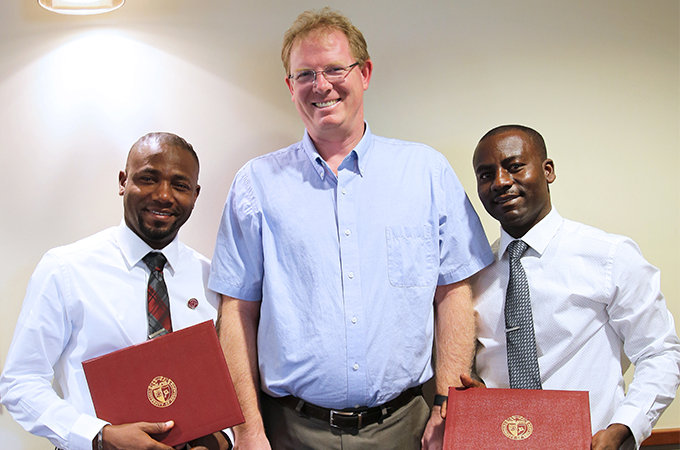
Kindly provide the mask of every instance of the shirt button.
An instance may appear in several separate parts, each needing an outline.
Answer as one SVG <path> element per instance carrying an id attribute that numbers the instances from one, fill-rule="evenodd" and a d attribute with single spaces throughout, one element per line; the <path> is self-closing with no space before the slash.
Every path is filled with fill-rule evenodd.
<path id="1" fill-rule="evenodd" d="M 354 324 L 356 324 L 358 319 L 356 318 L 358 317 L 352 317 L 351 322 Z"/>
<path id="2" fill-rule="evenodd" d="M 357 404 L 353 407 L 356 409 L 360 408 L 362 406 L 358 404 Z"/>
<path id="3" fill-rule="evenodd" d="M 341 191 L 342 194 L 345 195 L 347 191 L 345 191 L 347 190 L 343 188 Z"/>
<path id="4" fill-rule="evenodd" d="M 349 236 L 351 233 L 349 229 L 346 229 L 344 233 L 346 236 Z"/>
<path id="5" fill-rule="evenodd" d="M 355 371 L 357 371 L 359 369 L 359 365 L 358 364 L 354 364 L 353 369 Z"/>
<path id="6" fill-rule="evenodd" d="M 353 272 L 349 272 L 348 275 L 349 278 L 352 279 L 354 278 L 354 274 Z"/>

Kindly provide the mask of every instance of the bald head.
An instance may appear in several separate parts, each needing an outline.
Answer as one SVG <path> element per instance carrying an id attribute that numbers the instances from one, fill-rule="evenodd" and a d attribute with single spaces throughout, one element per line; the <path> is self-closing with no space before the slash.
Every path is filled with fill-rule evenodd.
<path id="1" fill-rule="evenodd" d="M 496 127 L 487 132 L 480 140 L 480 143 L 486 139 L 503 133 L 512 132 L 518 133 L 523 135 L 527 142 L 538 155 L 541 160 L 547 159 L 547 148 L 544 139 L 540 133 L 530 127 L 514 124 L 509 124 Z"/>
<path id="2" fill-rule="evenodd" d="M 191 144 L 181 137 L 172 133 L 164 132 L 152 132 L 143 136 L 136 141 L 131 148 L 127 159 L 126 166 L 126 170 L 130 161 L 130 155 L 136 150 L 138 150 L 143 147 L 154 146 L 154 147 L 167 146 L 176 147 L 188 151 L 198 166 L 200 166 L 198 157 Z"/>

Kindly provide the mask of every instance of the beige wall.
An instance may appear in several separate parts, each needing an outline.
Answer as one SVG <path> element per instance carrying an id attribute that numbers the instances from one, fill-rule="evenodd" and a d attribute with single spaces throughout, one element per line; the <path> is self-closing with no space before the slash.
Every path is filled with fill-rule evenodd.
<path id="1" fill-rule="evenodd" d="M 39 9 L 34 0 L 0 2 L 0 165 L 3 175 L 0 233 L 0 365 L 4 362 L 29 276 L 45 250 L 119 223 L 122 210 L 115 183 L 129 146 L 148 131 L 172 130 L 193 143 L 201 158 L 203 190 L 192 219 L 181 232 L 184 241 L 211 256 L 222 204 L 235 171 L 249 158 L 287 145 L 301 138 L 303 128 L 290 101 L 279 59 L 281 35 L 299 12 L 328 3 L 316 1 L 129 0 L 121 10 L 100 17 L 62 17 Z M 345 0 L 331 5 L 347 14 L 364 31 L 376 70 L 366 98 L 366 116 L 375 134 L 425 142 L 445 153 L 468 191 L 492 240 L 499 231 L 477 201 L 470 155 L 481 134 L 501 123 L 523 123 L 543 132 L 559 178 L 552 187 L 553 199 L 562 215 L 635 238 L 648 260 L 662 269 L 662 286 L 673 314 L 680 318 L 680 206 L 678 183 L 680 164 L 680 87 L 679 2 L 671 0 L 581 0 L 434 1 L 412 2 Z M 49 443 L 20 431 L 4 409 L 0 409 L 0 440 L 4 449 L 50 449 Z M 657 427 L 677 427 L 680 423 L 680 402 L 674 403 Z"/>

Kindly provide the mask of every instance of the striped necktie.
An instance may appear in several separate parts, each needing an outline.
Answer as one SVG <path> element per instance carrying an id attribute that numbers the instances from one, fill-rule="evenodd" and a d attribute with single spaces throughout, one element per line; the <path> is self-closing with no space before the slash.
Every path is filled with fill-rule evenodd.
<path id="1" fill-rule="evenodd" d="M 163 254 L 159 252 L 151 252 L 143 257 L 143 261 L 151 271 L 149 278 L 147 291 L 148 331 L 148 338 L 151 339 L 172 332 L 172 328 L 169 304 L 169 297 L 163 275 L 163 268 L 167 260 Z"/>

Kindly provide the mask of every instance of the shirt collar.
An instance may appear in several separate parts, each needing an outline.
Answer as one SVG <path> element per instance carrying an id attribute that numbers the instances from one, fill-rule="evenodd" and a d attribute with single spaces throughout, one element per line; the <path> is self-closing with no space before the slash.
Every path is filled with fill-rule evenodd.
<path id="1" fill-rule="evenodd" d="M 116 239 L 129 268 L 136 266 L 146 254 L 154 250 L 127 226 L 123 218 L 115 231 Z M 179 243 L 178 238 L 176 235 L 172 242 L 160 250 L 167 259 L 167 265 L 173 274 L 178 263 Z"/>
<path id="2" fill-rule="evenodd" d="M 357 170 L 360 176 L 363 176 L 366 164 L 365 160 L 368 152 L 372 144 L 373 140 L 371 132 L 367 122 L 364 122 L 365 128 L 362 138 L 355 148 L 347 155 L 341 166 L 347 161 L 357 160 Z M 325 178 L 326 174 L 331 172 L 327 165 L 316 149 L 312 140 L 306 129 L 302 141 L 303 148 L 312 163 L 314 169 L 322 180 Z"/>
<path id="3" fill-rule="evenodd" d="M 549 243 L 561 227 L 563 222 L 563 218 L 559 214 L 553 206 L 550 212 L 540 222 L 535 225 L 523 236 L 520 239 L 527 243 L 529 247 L 539 255 L 542 255 Z M 498 259 L 500 260 L 506 252 L 507 247 L 515 238 L 511 236 L 501 227 L 501 231 L 500 242 L 498 252 Z"/>

